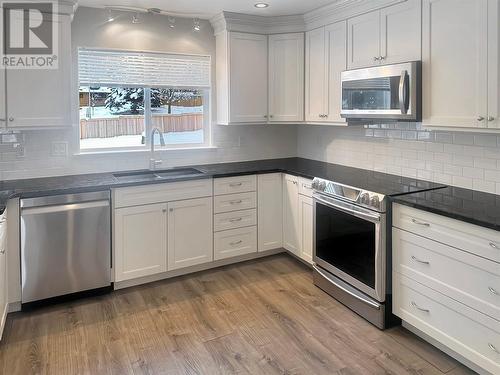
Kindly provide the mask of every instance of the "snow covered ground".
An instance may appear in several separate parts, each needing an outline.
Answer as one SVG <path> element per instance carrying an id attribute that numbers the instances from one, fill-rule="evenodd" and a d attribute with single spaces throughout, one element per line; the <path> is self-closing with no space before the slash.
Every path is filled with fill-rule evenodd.
<path id="1" fill-rule="evenodd" d="M 109 138 L 92 138 L 80 140 L 80 148 L 83 150 L 87 150 L 107 148 L 132 147 L 138 147 L 143 146 L 142 141 L 142 135 L 124 135 L 126 136 L 121 136 Z M 164 133 L 165 143 L 178 145 L 183 144 L 199 144 L 203 143 L 203 130 L 199 130 L 195 131 Z M 159 137 L 157 134 L 155 137 L 155 144 L 160 144 Z"/>

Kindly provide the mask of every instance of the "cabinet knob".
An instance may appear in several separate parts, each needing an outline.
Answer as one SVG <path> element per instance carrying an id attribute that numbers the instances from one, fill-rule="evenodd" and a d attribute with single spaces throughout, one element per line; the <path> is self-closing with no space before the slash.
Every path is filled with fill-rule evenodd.
<path id="1" fill-rule="evenodd" d="M 8 119 L 11 123 L 12 121 L 13 123 L 14 119 L 13 117 L 9 117 L 9 119 Z"/>
<path id="2" fill-rule="evenodd" d="M 479 116 L 477 119 L 477 121 L 481 122 L 482 121 L 486 118 L 482 116 Z"/>
<path id="3" fill-rule="evenodd" d="M 386 56 L 380 56 L 379 60 L 385 60 L 386 58 Z"/>
<path id="4" fill-rule="evenodd" d="M 488 345 L 490 349 L 494 352 L 498 354 L 500 354 L 500 352 L 493 344 L 489 343 Z"/>
<path id="5" fill-rule="evenodd" d="M 489 116 L 488 118 L 488 122 L 489 120 L 490 122 L 495 120 L 496 119 L 492 116 Z"/>
<path id="6" fill-rule="evenodd" d="M 165 213 L 167 212 L 167 209 L 162 209 L 162 212 Z"/>
<path id="7" fill-rule="evenodd" d="M 268 118 L 268 115 L 264 115 L 264 118 Z"/>
<path id="8" fill-rule="evenodd" d="M 170 208 L 169 211 L 169 212 L 173 212 L 174 210 L 174 208 Z"/>
<path id="9" fill-rule="evenodd" d="M 380 57 L 374 57 L 373 60 L 375 61 L 379 61 Z"/>

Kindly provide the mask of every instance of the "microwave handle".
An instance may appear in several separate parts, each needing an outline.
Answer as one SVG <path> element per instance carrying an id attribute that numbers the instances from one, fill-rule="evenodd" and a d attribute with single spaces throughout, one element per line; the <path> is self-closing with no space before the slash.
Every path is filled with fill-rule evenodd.
<path id="1" fill-rule="evenodd" d="M 399 103 L 400 109 L 402 114 L 407 114 L 408 108 L 409 84 L 409 80 L 407 79 L 408 75 L 406 70 L 403 70 L 401 74 L 399 86 Z"/>

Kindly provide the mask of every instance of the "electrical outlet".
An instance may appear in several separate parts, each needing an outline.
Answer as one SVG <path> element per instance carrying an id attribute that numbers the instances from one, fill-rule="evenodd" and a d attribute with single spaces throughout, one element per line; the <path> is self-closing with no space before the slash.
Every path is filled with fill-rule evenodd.
<path id="1" fill-rule="evenodd" d="M 52 150 L 51 155 L 57 157 L 63 156 L 67 156 L 68 148 L 68 143 L 63 141 L 59 141 L 55 142 L 52 142 Z"/>

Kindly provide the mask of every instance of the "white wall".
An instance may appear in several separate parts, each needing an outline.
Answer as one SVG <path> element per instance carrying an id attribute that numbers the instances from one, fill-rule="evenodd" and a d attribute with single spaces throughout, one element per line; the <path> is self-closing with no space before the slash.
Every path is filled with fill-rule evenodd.
<path id="1" fill-rule="evenodd" d="M 75 52 L 77 46 L 158 51 L 211 55 L 214 65 L 215 59 L 215 39 L 211 25 L 206 21 L 201 22 L 202 29 L 199 33 L 193 32 L 193 19 L 176 19 L 176 28 L 170 29 L 166 16 L 140 14 L 141 24 L 131 24 L 131 13 L 121 13 L 117 20 L 111 23 L 104 22 L 108 14 L 103 10 L 82 7 L 77 10 L 72 25 L 72 45 Z M 9 144 L 0 144 L 0 179 L 11 179 L 79 173 L 147 168 L 150 155 L 146 152 L 135 152 L 94 155 L 72 155 L 78 152 L 78 135 L 77 122 L 78 96 L 76 86 L 73 91 L 74 129 L 63 130 L 25 131 L 20 137 L 24 146 L 24 155 Z M 213 125 L 212 142 L 215 149 L 166 151 L 159 155 L 164 161 L 164 167 L 191 164 L 196 164 L 296 156 L 297 147 L 296 126 L 276 125 L 267 125 L 228 127 Z M 55 157 L 51 155 L 53 141 L 68 142 L 68 155 L 64 157 Z M 215 114 L 215 91 L 212 96 L 213 118 Z M 72 79 L 76 81 L 76 70 Z"/>
<path id="2" fill-rule="evenodd" d="M 500 194 L 500 136 L 493 134 L 433 131 L 425 131 L 419 123 L 362 126 L 357 125 L 346 127 L 312 126 L 300 125 L 298 131 L 298 156 L 361 168 L 422 179 L 492 193 Z"/>

